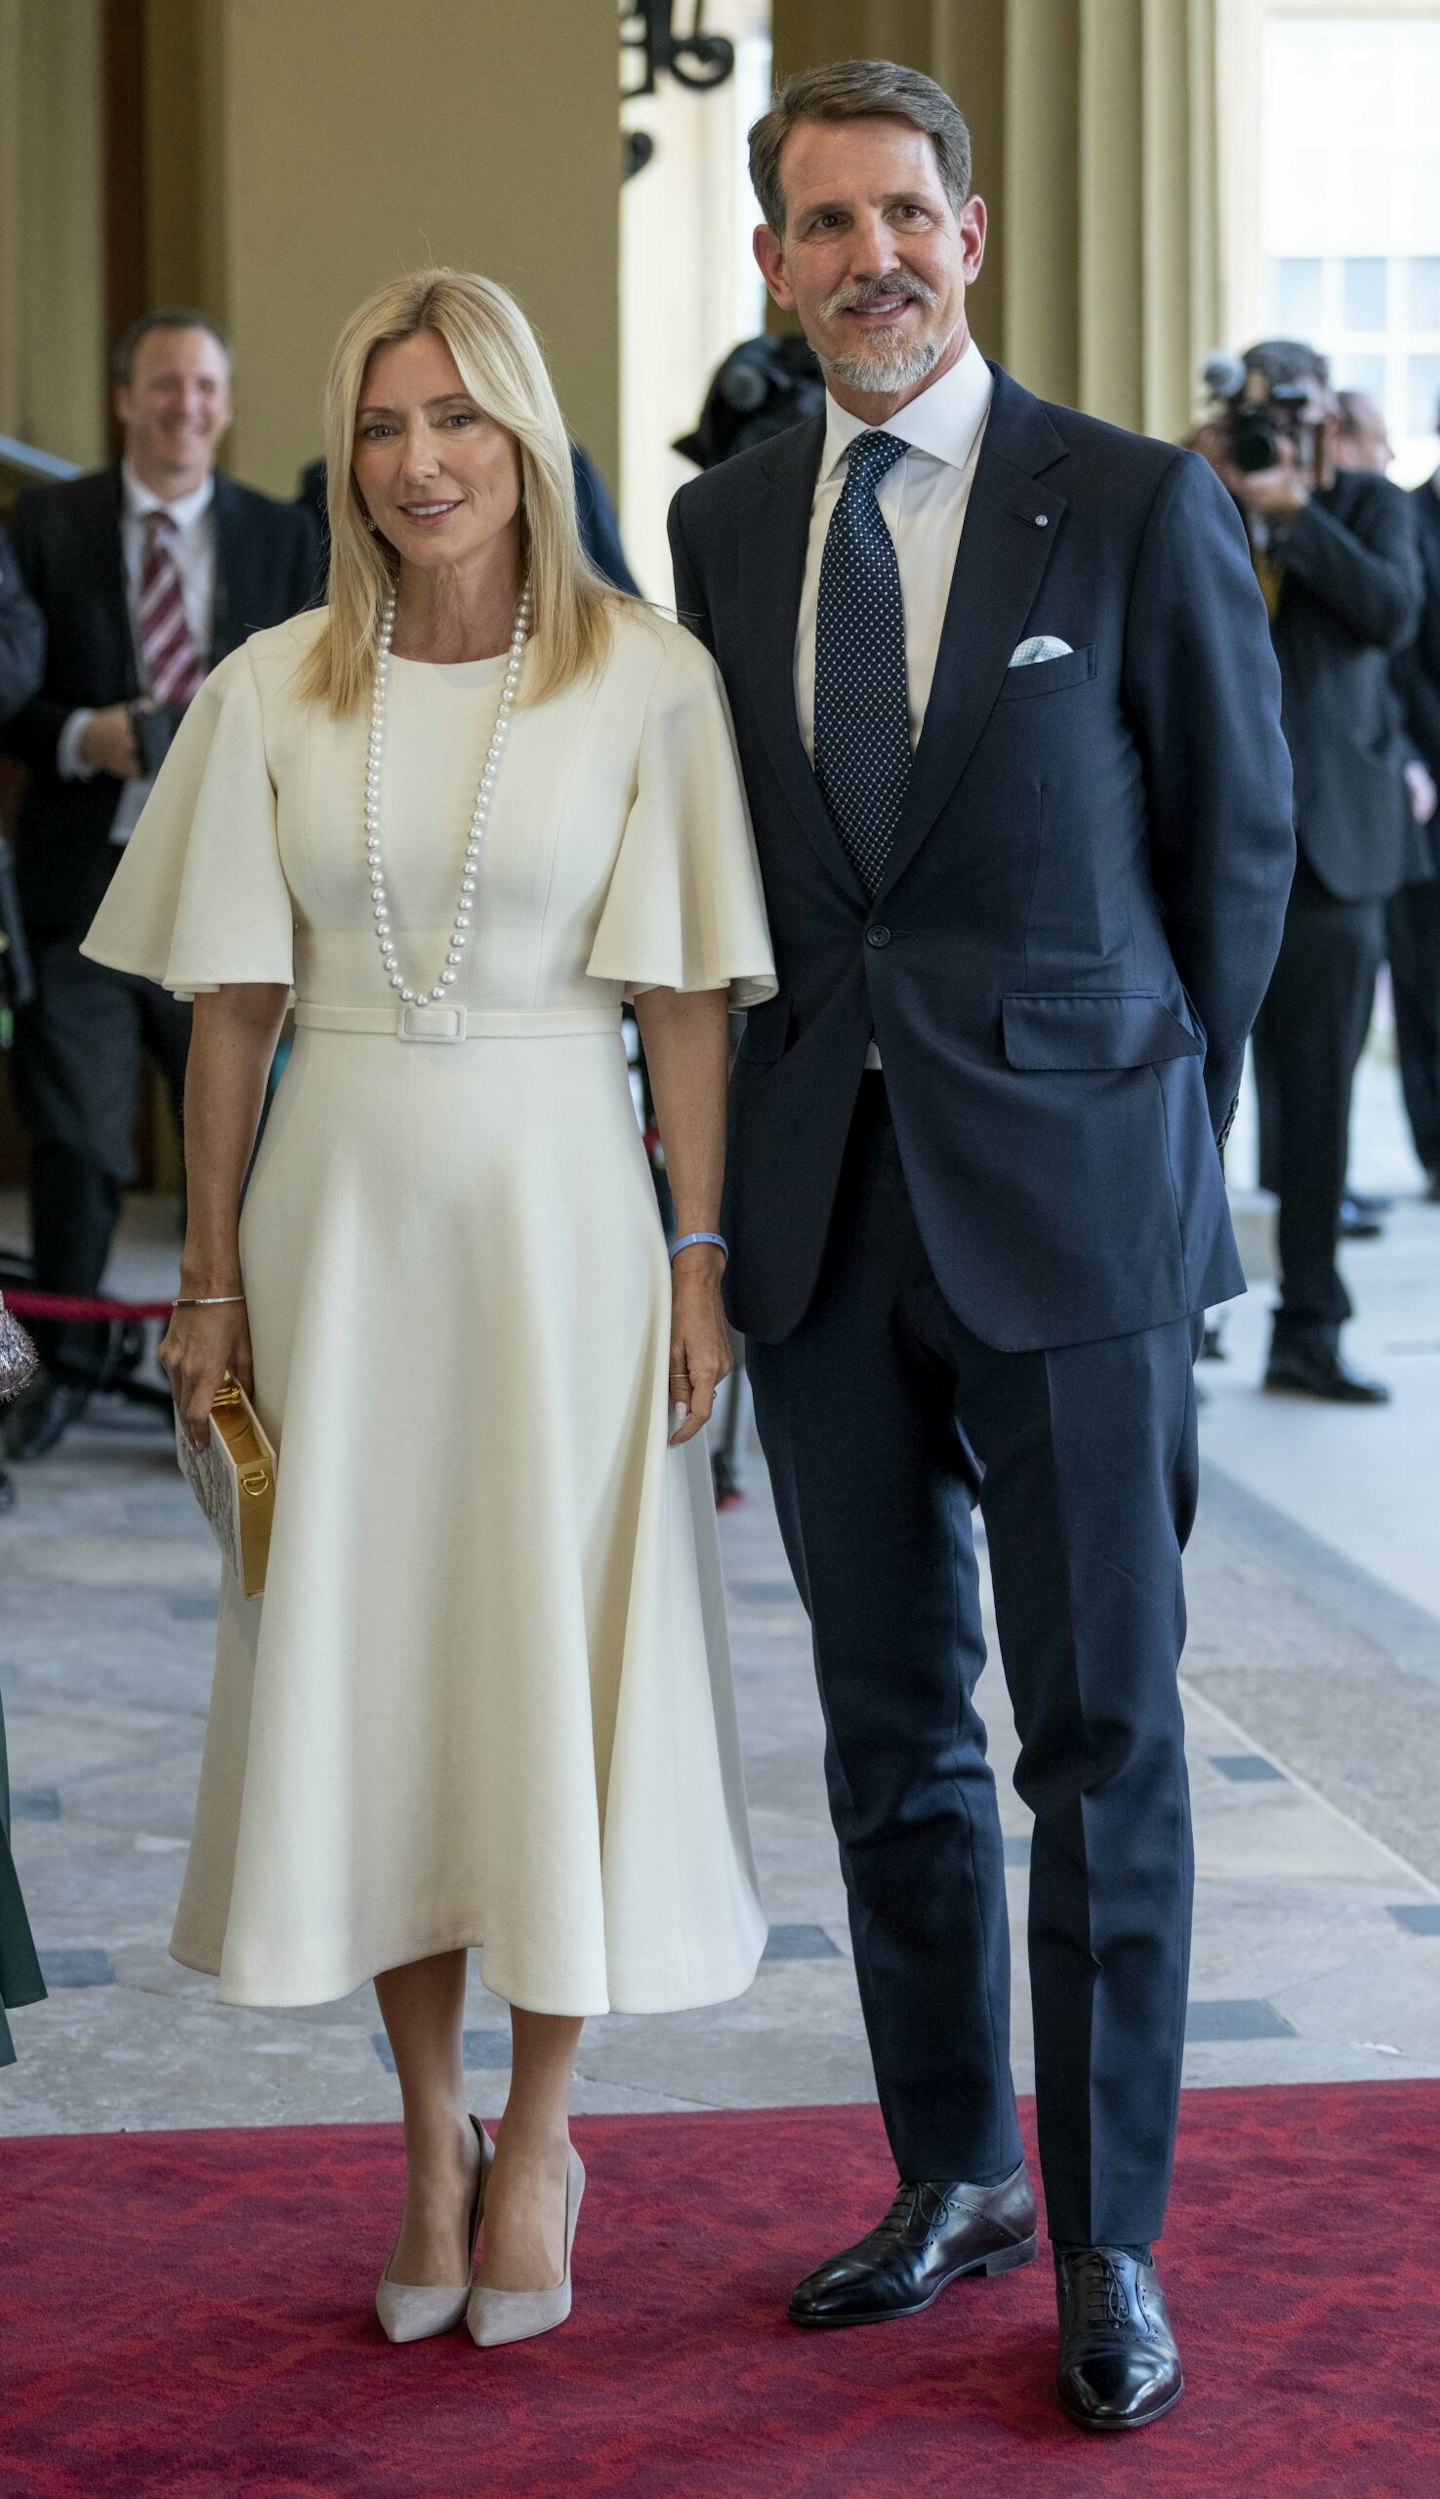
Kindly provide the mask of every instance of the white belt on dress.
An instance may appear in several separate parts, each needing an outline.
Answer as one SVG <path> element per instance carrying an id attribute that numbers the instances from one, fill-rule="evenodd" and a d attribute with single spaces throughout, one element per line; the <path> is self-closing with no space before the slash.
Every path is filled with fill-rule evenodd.
<path id="1" fill-rule="evenodd" d="M 468 1008 L 462 1005 L 408 1003 L 393 1007 L 338 1007 L 297 1001 L 294 1011 L 295 1025 L 326 1031 L 383 1035 L 409 1042 L 454 1043 L 491 1037 L 545 1038 L 564 1035 L 619 1032 L 619 1008 L 533 1010 Z"/>

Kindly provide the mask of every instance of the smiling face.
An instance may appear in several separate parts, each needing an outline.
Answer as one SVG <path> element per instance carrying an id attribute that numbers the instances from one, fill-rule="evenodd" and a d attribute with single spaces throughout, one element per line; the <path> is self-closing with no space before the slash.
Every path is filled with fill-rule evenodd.
<path id="1" fill-rule="evenodd" d="M 135 348 L 130 380 L 116 386 L 115 405 L 123 429 L 125 458 L 143 483 L 164 501 L 176 501 L 197 488 L 213 469 L 218 448 L 231 419 L 229 359 L 219 340 L 204 328 L 158 328 L 145 332 Z"/>
<path id="2" fill-rule="evenodd" d="M 941 183 L 933 144 L 924 132 L 894 116 L 873 116 L 836 122 L 801 122 L 786 140 L 779 166 L 786 210 L 783 235 L 764 225 L 755 232 L 755 255 L 775 302 L 796 312 L 838 402 L 852 412 L 881 421 L 959 359 L 969 341 L 963 302 L 983 259 L 986 216 L 983 202 L 972 197 L 957 213 Z"/>
<path id="3" fill-rule="evenodd" d="M 356 420 L 352 474 L 364 505 L 376 527 L 407 564 L 426 570 L 467 570 L 490 563 L 503 551 L 520 558 L 522 473 L 517 439 L 481 409 L 466 388 L 448 346 L 433 331 L 378 345 L 367 362 Z"/>

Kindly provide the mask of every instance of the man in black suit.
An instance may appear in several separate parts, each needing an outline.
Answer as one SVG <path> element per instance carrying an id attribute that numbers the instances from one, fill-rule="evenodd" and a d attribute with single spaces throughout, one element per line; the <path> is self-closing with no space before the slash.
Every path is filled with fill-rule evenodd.
<path id="1" fill-rule="evenodd" d="M 1293 431 L 1281 433 L 1275 465 L 1247 473 L 1233 466 L 1213 432 L 1206 447 L 1244 515 L 1267 600 L 1283 688 L 1282 719 L 1294 766 L 1298 859 L 1278 962 L 1254 1031 L 1263 1178 L 1278 1193 L 1280 1292 L 1264 1385 L 1272 1390 L 1349 1403 L 1383 1403 L 1389 1389 L 1352 1369 L 1339 1350 L 1340 1330 L 1353 1309 L 1337 1264 L 1353 1085 L 1384 953 L 1384 905 L 1404 880 L 1411 836 L 1403 738 L 1391 676 L 1392 660 L 1417 628 L 1421 586 L 1407 498 L 1381 474 L 1336 469 L 1330 455 L 1335 425 L 1326 359 L 1303 342 L 1269 341 L 1248 350 L 1244 366 L 1273 384 L 1309 391 Z"/>
<path id="2" fill-rule="evenodd" d="M 4 731 L 4 747 L 30 767 L 16 827 L 20 893 L 34 959 L 37 996 L 16 1022 L 16 1102 L 31 1139 L 34 1281 L 43 1290 L 85 1297 L 98 1291 L 132 1160 L 132 1134 L 142 1056 L 158 1063 L 179 1116 L 191 1011 L 158 988 L 88 962 L 78 950 L 136 820 L 173 721 L 208 669 L 245 638 L 302 608 L 313 591 L 318 548 L 310 516 L 216 474 L 215 459 L 230 418 L 230 354 L 224 337 L 202 313 L 162 309 L 136 323 L 115 352 L 115 400 L 125 443 L 119 467 L 22 496 L 14 516 L 15 556 L 48 630 L 45 680 Z M 96 1330 L 68 1324 L 43 1331 L 47 1376 L 17 1412 L 12 1454 L 41 1456 L 83 1409 L 97 1366 Z"/>
<path id="3" fill-rule="evenodd" d="M 1427 874 L 1412 875 L 1388 903 L 1386 921 L 1401 1077 L 1416 1152 L 1427 1173 L 1427 1197 L 1440 1203 L 1440 817 L 1432 811 L 1418 830 Z M 1434 785 L 1440 782 L 1440 475 L 1440 469 L 1410 495 L 1425 589 L 1419 634 L 1395 661 L 1396 683 L 1404 704 L 1406 730 Z"/>
<path id="4" fill-rule="evenodd" d="M 1170 2407 L 1182 2381 L 1152 2255 L 1168 2192 L 1185 2020 L 1192 1855 L 1176 1666 L 1184 1627 L 1180 1558 L 1196 1498 L 1192 1351 L 1203 1309 L 1242 1290 L 1218 1152 L 1277 944 L 1293 857 L 1289 777 L 1265 618 L 1234 507 L 1202 461 L 1037 400 L 978 354 L 963 309 L 985 242 L 963 119 L 932 80 L 878 61 L 803 73 L 751 133 L 759 261 L 775 300 L 795 309 L 828 377 L 828 414 L 685 485 L 671 512 L 678 604 L 714 652 L 729 690 L 768 896 L 780 991 L 749 1018 L 734 1074 L 726 1217 L 732 1318 L 747 1334 L 757 1413 L 791 1565 L 811 1619 L 860 1992 L 900 2189 L 880 2227 L 798 2286 L 789 2313 L 803 2326 L 861 2323 L 924 2308 L 950 2280 L 1029 2262 L 1037 2239 L 1009 2072 L 1007 1919 L 1001 1828 L 973 1690 L 984 1656 L 970 1511 L 983 1506 L 1005 1669 L 1022 1742 L 1016 1785 L 1034 1813 L 1030 1941 L 1041 2155 L 1061 2317 L 1060 2403 L 1084 2427 L 1133 2428 Z"/>

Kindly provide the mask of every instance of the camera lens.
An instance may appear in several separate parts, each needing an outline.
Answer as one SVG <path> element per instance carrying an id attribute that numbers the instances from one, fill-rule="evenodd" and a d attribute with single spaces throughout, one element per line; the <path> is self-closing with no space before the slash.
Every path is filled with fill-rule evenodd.
<path id="1" fill-rule="evenodd" d="M 1244 474 L 1252 474 L 1275 466 L 1281 458 L 1279 435 L 1273 425 L 1261 414 L 1243 416 L 1235 425 L 1230 441 L 1230 457 L 1235 467 Z"/>

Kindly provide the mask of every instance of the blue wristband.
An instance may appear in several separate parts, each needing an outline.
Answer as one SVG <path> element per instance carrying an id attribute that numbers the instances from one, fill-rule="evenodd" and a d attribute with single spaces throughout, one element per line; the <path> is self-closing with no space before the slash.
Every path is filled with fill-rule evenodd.
<path id="1" fill-rule="evenodd" d="M 684 1234 L 672 1244 L 669 1253 L 672 1261 L 679 1252 L 693 1245 L 714 1245 L 721 1249 L 728 1261 L 728 1245 L 723 1236 L 712 1231 L 698 1231 Z"/>

